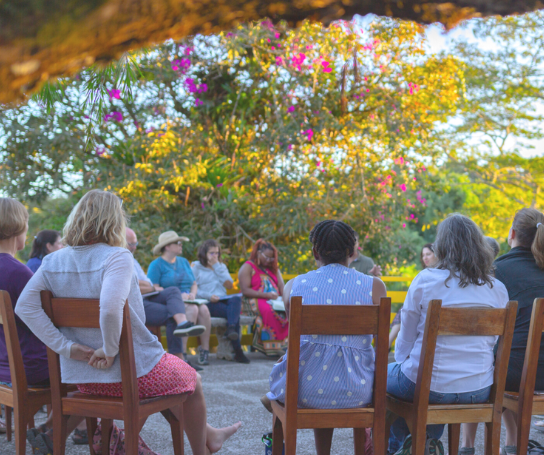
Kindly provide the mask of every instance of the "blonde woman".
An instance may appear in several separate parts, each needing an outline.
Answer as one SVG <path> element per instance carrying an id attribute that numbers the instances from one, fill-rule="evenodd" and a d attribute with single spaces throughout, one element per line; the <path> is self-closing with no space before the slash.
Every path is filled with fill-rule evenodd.
<path id="1" fill-rule="evenodd" d="M 190 394 L 184 406 L 185 430 L 195 455 L 217 452 L 228 438 L 238 430 L 240 423 L 221 429 L 216 429 L 206 424 L 206 408 L 200 376 L 180 358 L 166 353 L 157 339 L 145 328 L 145 314 L 141 295 L 136 277 L 133 273 L 133 261 L 131 253 L 126 249 L 126 219 L 121 199 L 109 192 L 93 190 L 85 195 L 74 208 L 65 225 L 63 242 L 66 247 L 52 255 L 46 256 L 40 268 L 30 281 L 20 297 L 15 312 L 46 345 L 61 355 L 61 370 L 63 382 L 76 384 L 81 392 L 95 395 L 122 396 L 120 363 L 115 360 L 119 351 L 119 342 L 122 325 L 122 310 L 127 298 L 130 309 L 136 368 L 140 398 L 184 393 Z M 57 297 L 89 298 L 100 299 L 100 329 L 56 328 L 42 309 L 40 295 L 41 290 L 50 290 Z M 70 360 L 70 350 L 74 342 L 94 350 L 87 363 Z"/>

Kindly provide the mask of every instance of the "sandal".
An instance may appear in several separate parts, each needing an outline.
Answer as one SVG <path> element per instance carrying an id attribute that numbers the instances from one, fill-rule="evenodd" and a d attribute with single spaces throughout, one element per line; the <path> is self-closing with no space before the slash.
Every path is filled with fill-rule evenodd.
<path id="1" fill-rule="evenodd" d="M 528 454 L 535 455 L 544 455 L 544 448 L 541 444 L 534 440 L 529 440 L 528 443 Z"/>
<path id="2" fill-rule="evenodd" d="M 89 443 L 87 429 L 81 430 L 77 428 L 73 432 L 72 436 L 72 440 L 75 445 L 86 445 Z"/>
<path id="3" fill-rule="evenodd" d="M 506 446 L 506 445 L 501 447 L 501 455 L 508 455 L 510 454 L 515 455 L 517 452 L 517 446 Z"/>

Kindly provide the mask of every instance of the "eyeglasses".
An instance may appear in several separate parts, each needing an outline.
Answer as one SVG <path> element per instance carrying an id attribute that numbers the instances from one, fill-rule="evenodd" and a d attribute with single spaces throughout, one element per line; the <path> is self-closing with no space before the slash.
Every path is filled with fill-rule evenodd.
<path id="1" fill-rule="evenodd" d="M 264 254 L 264 252 L 260 251 L 260 253 L 266 261 L 270 261 L 268 262 L 274 261 L 275 258 L 274 257 L 270 257 Z"/>
<path id="2" fill-rule="evenodd" d="M 137 247 L 139 243 L 140 242 L 134 242 L 132 243 L 128 243 L 126 244 L 130 247 Z"/>
<path id="3" fill-rule="evenodd" d="M 209 256 L 210 255 L 218 256 L 219 254 L 219 252 L 208 252 Z"/>

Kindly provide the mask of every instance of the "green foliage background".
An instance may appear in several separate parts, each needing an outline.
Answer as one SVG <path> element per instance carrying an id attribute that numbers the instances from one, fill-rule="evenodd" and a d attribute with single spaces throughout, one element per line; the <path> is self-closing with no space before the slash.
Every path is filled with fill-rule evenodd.
<path id="1" fill-rule="evenodd" d="M 431 54 L 422 25 L 380 18 L 368 26 L 341 22 L 327 28 L 306 22 L 296 29 L 264 22 L 241 26 L 229 33 L 166 43 L 144 53 L 128 56 L 116 66 L 104 69 L 90 68 L 76 77 L 48 86 L 35 101 L 15 109 L 4 109 L 0 115 L 1 191 L 24 201 L 31 211 L 30 234 L 46 228 L 60 229 L 75 202 L 91 187 L 114 191 L 122 197 L 140 241 L 138 256 L 143 265 L 152 261 L 151 249 L 161 231 L 172 229 L 192 239 L 185 247 L 186 257 L 194 260 L 199 242 L 208 238 L 220 239 L 233 272 L 248 256 L 252 243 L 261 236 L 278 245 L 282 270 L 293 274 L 313 267 L 307 234 L 317 222 L 330 217 L 348 222 L 362 235 L 365 252 L 384 267 L 387 274 L 415 273 L 422 244 L 433 241 L 438 223 L 449 213 L 459 211 L 473 217 L 485 232 L 504 244 L 514 212 L 523 206 L 543 207 L 544 157 L 522 155 L 542 134 L 541 102 L 544 50 L 544 15 L 537 13 L 523 16 L 470 22 L 478 38 L 496 43 L 484 50 L 460 41 L 449 53 Z"/>

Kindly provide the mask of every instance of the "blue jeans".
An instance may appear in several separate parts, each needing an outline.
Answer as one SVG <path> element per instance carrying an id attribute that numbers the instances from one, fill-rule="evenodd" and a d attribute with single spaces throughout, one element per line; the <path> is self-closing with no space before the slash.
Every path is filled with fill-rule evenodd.
<path id="1" fill-rule="evenodd" d="M 234 296 L 227 299 L 221 300 L 215 303 L 211 302 L 207 304 L 211 317 L 227 318 L 227 326 L 234 326 L 238 334 L 240 333 L 240 326 L 239 322 L 240 320 L 242 300 L 240 296 Z M 231 344 L 236 351 L 241 349 L 241 344 L 239 339 L 231 340 Z"/>
<path id="2" fill-rule="evenodd" d="M 396 397 L 405 401 L 413 402 L 415 391 L 415 384 L 401 372 L 401 363 L 392 363 L 388 365 L 387 392 Z M 488 402 L 491 386 L 489 386 L 472 392 L 458 393 L 440 393 L 431 391 L 429 395 L 429 404 L 474 404 Z M 405 439 L 410 433 L 406 421 L 402 418 L 398 418 L 391 426 L 388 453 L 393 454 L 399 450 Z M 427 425 L 427 438 L 439 439 L 442 436 L 445 424 L 436 424 L 434 425 Z"/>

